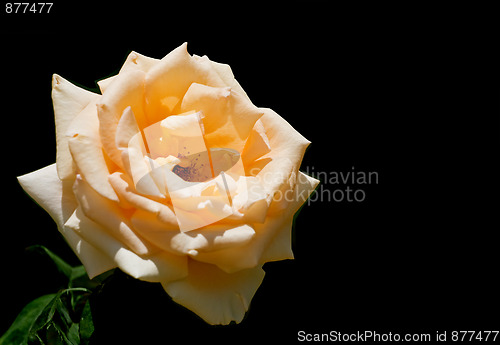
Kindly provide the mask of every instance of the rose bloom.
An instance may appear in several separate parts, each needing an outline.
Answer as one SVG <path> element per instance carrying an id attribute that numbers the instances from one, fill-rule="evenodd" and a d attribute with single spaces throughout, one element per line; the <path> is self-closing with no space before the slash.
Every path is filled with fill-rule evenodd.
<path id="1" fill-rule="evenodd" d="M 227 324 L 232 321 L 241 322 L 252 298 L 264 277 L 262 265 L 266 262 L 293 258 L 291 239 L 293 216 L 319 182 L 298 170 L 309 142 L 271 109 L 255 107 L 233 76 L 230 66 L 187 53 L 186 43 L 159 60 L 131 52 L 117 75 L 98 82 L 102 95 L 79 88 L 57 75 L 53 76 L 52 96 L 55 116 L 57 152 L 56 163 L 18 178 L 24 190 L 52 216 L 64 237 L 82 262 L 91 278 L 115 267 L 137 279 L 160 283 L 173 300 L 193 311 L 210 324 Z"/>

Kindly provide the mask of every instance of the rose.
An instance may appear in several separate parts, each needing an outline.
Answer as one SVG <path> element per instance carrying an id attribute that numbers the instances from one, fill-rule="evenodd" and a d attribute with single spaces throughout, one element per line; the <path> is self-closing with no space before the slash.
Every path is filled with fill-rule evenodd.
<path id="1" fill-rule="evenodd" d="M 309 142 L 272 110 L 254 106 L 234 77 L 229 66 L 211 61 L 206 57 L 190 56 L 185 43 L 159 61 L 132 51 L 117 75 L 98 82 L 102 96 L 76 86 L 54 74 L 52 94 L 55 116 L 57 152 L 56 163 L 20 177 L 22 188 L 53 217 L 59 229 L 84 265 L 90 278 L 116 267 L 138 279 L 160 283 L 173 300 L 190 309 L 210 324 L 227 324 L 233 320 L 240 323 L 264 275 L 262 265 L 266 262 L 293 258 L 290 239 L 293 216 L 319 182 L 297 170 Z"/>

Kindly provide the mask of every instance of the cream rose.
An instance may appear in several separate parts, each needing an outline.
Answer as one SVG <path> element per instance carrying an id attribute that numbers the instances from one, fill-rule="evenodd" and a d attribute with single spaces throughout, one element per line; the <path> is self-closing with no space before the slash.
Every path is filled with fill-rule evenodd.
<path id="1" fill-rule="evenodd" d="M 79 88 L 57 75 L 53 76 L 52 96 L 55 116 L 57 152 L 56 163 L 18 178 L 24 190 L 52 216 L 58 228 L 92 277 L 116 267 L 137 279 L 161 284 L 174 301 L 190 309 L 210 324 L 227 324 L 233 321 L 240 322 L 264 276 L 262 265 L 266 262 L 293 258 L 290 239 L 293 216 L 319 182 L 297 170 L 309 142 L 272 110 L 254 106 L 233 75 L 230 66 L 187 53 L 187 45 L 183 44 L 159 61 L 132 51 L 117 75 L 98 82 L 102 95 Z"/>

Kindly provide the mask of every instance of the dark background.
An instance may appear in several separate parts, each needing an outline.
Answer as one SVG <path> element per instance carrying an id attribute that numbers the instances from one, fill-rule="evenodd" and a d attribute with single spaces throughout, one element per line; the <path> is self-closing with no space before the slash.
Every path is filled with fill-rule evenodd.
<path id="1" fill-rule="evenodd" d="M 2 129 L 4 199 L 2 235 L 0 292 L 3 300 L 0 315 L 0 333 L 4 332 L 24 305 L 38 296 L 56 291 L 61 282 L 47 270 L 49 262 L 24 250 L 30 244 L 43 244 L 76 266 L 78 260 L 65 243 L 49 216 L 24 193 L 14 178 L 55 162 L 55 138 L 51 97 L 51 76 L 54 72 L 87 89 L 97 91 L 95 81 L 117 73 L 130 50 L 159 59 L 187 40 L 190 54 L 206 55 L 214 61 L 227 63 L 255 105 L 272 108 L 312 142 L 301 166 L 318 172 L 377 171 L 380 183 L 363 187 L 367 194 L 364 202 L 313 202 L 303 207 L 294 225 L 293 246 L 296 260 L 265 264 L 266 278 L 256 293 L 244 322 L 226 327 L 210 327 L 192 313 L 173 303 L 160 286 L 120 276 L 95 298 L 96 345 L 109 338 L 129 340 L 146 336 L 153 343 L 178 343 L 171 338 L 182 340 L 279 340 L 284 343 L 294 343 L 300 330 L 313 333 L 363 330 L 434 333 L 438 330 L 499 330 L 498 184 L 498 69 L 491 63 L 499 29 L 489 16 L 492 9 L 451 6 L 333 5 L 322 2 L 294 1 L 273 5 L 261 2 L 171 5 L 158 2 L 125 2 L 107 5 L 89 2 L 70 3 L 55 2 L 50 14 L 5 14 L 1 7 Z M 494 109 L 484 106 L 494 98 Z M 323 185 L 326 190 L 344 186 Z"/>

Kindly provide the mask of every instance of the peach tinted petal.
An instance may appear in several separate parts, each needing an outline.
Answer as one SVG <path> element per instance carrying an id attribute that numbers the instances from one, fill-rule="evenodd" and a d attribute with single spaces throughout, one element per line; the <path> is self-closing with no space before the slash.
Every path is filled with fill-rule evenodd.
<path id="1" fill-rule="evenodd" d="M 97 112 L 94 104 L 89 104 L 73 121 L 69 127 L 67 133 L 69 147 L 71 153 L 80 173 L 92 187 L 96 191 L 103 196 L 114 201 L 118 201 L 118 197 L 109 183 L 107 179 L 109 171 L 105 156 L 102 147 L 99 134 L 99 122 L 97 118 Z"/>
<path id="2" fill-rule="evenodd" d="M 227 224 L 215 224 L 209 226 L 205 229 L 194 230 L 188 233 L 179 233 L 172 237 L 171 242 L 171 247 L 181 252 L 195 256 L 200 252 L 209 252 L 221 250 L 227 248 L 234 248 L 243 246 L 245 244 L 249 243 L 255 234 L 254 228 L 246 224 L 235 225 Z"/>
<path id="3" fill-rule="evenodd" d="M 153 197 L 165 199 L 165 192 L 164 188 L 159 188 L 164 186 L 165 183 L 157 184 L 154 178 L 155 176 L 152 172 L 152 166 L 151 161 L 147 155 L 147 152 L 141 135 L 139 132 L 131 139 L 127 148 L 121 149 L 122 153 L 122 157 L 126 170 L 131 178 L 136 189 L 139 193 Z"/>
<path id="4" fill-rule="evenodd" d="M 254 161 L 260 158 L 271 151 L 271 146 L 264 127 L 261 120 L 257 120 L 246 142 L 242 152 L 242 159 L 247 171 L 250 175 L 254 175 L 251 171 Z"/>
<path id="5" fill-rule="evenodd" d="M 140 130 L 136 121 L 135 116 L 130 106 L 123 111 L 122 116 L 121 116 L 117 125 L 115 136 L 115 144 L 118 149 L 125 149 L 128 147 L 129 143 L 136 134 L 140 134 Z"/>
<path id="6" fill-rule="evenodd" d="M 249 135 L 257 120 L 262 116 L 263 112 L 252 104 L 246 97 L 239 93 L 228 88 L 216 88 L 196 83 L 192 83 L 182 100 L 181 111 L 202 111 L 204 115 L 203 122 L 205 130 L 205 140 L 209 148 L 221 147 L 234 149 L 241 152 Z"/>
<path id="7" fill-rule="evenodd" d="M 269 108 L 261 108 L 264 114 L 261 118 L 262 124 L 265 128 L 271 151 L 260 158 L 268 160 L 263 168 L 258 172 L 257 177 L 261 182 L 263 187 L 271 197 L 280 189 L 293 188 L 304 153 L 310 142 L 298 132 L 285 120 Z M 272 204 L 269 213 L 271 214 L 274 212 Z"/>
<path id="8" fill-rule="evenodd" d="M 126 174 L 116 172 L 110 175 L 109 180 L 111 184 L 117 193 L 121 201 L 123 201 L 132 208 L 143 210 L 151 214 L 163 224 L 162 226 L 164 226 L 178 231 L 178 225 L 175 213 L 172 208 L 162 203 L 155 201 L 150 198 L 140 195 L 135 189 L 131 180 Z"/>
<path id="9" fill-rule="evenodd" d="M 102 94 L 103 93 L 104 93 L 107 88 L 116 77 L 116 75 L 110 77 L 97 81 L 98 86 Z"/>
<path id="10" fill-rule="evenodd" d="M 196 257 L 200 253 L 204 253 L 221 250 L 227 248 L 233 248 L 240 247 L 250 242 L 255 234 L 253 227 L 247 224 L 231 224 L 223 223 L 210 225 L 204 228 L 187 232 L 181 232 L 177 229 L 173 228 L 158 220 L 152 213 L 141 210 L 137 210 L 131 218 L 134 227 L 139 234 L 158 246 L 162 249 L 181 255 L 190 255 Z"/>
<path id="11" fill-rule="evenodd" d="M 319 181 L 300 172 L 300 176 L 293 192 L 283 197 L 286 198 L 287 207 L 279 214 L 272 216 L 268 216 L 263 224 L 254 223 L 255 235 L 245 246 L 238 248 L 229 248 L 212 252 L 201 252 L 196 258 L 197 260 L 217 265 L 221 269 L 229 273 L 236 272 L 239 270 L 252 267 L 270 261 L 288 259 L 293 257 L 291 250 L 291 239 L 290 241 L 293 217 L 295 213 L 306 200 L 316 187 Z"/>
<path id="12" fill-rule="evenodd" d="M 82 238 L 73 230 L 67 227 L 63 227 L 61 231 L 67 241 L 73 249 L 84 266 L 89 278 L 91 279 L 98 275 L 116 267 L 117 267 L 116 263 L 98 249 Z"/>
<path id="13" fill-rule="evenodd" d="M 62 181 L 58 178 L 55 163 L 46 167 L 25 175 L 18 177 L 19 182 L 23 188 L 40 206 L 46 210 L 56 223 L 59 230 L 75 253 L 84 265 L 88 273 L 91 278 L 115 267 L 114 263 L 106 257 L 97 249 L 84 240 L 77 234 L 70 230 L 66 229 L 63 225 L 70 217 L 73 212 L 77 207 L 77 203 L 72 191 L 71 185 L 71 181 Z"/>
<path id="14" fill-rule="evenodd" d="M 208 323 L 213 324 L 221 324 L 225 325 L 233 321 L 237 323 L 241 322 L 257 289 L 260 285 L 265 274 L 261 267 L 244 270 L 231 274 L 226 273 L 217 268 L 216 266 L 200 263 L 194 260 L 189 260 L 188 269 L 188 277 L 168 283 L 162 283 L 164 288 L 173 300 L 196 313 Z"/>
<path id="15" fill-rule="evenodd" d="M 66 136 L 66 132 L 70 124 L 77 115 L 90 103 L 95 104 L 98 100 L 100 95 L 88 91 L 74 85 L 55 73 L 52 82 L 52 97 L 54 110 L 56 129 L 56 136 L 57 154 L 56 161 L 58 174 L 61 179 L 69 179 L 74 178 L 76 168 L 73 162 L 68 145 L 68 139 Z"/>
<path id="16" fill-rule="evenodd" d="M 137 235 L 133 230 L 133 228 L 124 210 L 120 208 L 118 204 L 103 197 L 92 189 L 86 182 L 78 176 L 73 187 L 74 193 L 82 210 L 87 217 L 93 221 L 101 225 L 110 235 L 114 237 L 133 251 L 140 255 L 147 255 L 157 251 L 157 248 Z"/>
<path id="17" fill-rule="evenodd" d="M 159 59 L 151 58 L 133 51 L 129 55 L 121 68 L 119 73 L 122 73 L 131 70 L 137 69 L 142 71 L 147 72 L 159 62 Z"/>
<path id="18" fill-rule="evenodd" d="M 189 55 L 187 51 L 187 44 L 185 43 L 175 49 L 167 55 L 148 71 L 145 83 L 145 89 L 146 109 L 150 122 L 153 123 L 163 120 L 166 116 L 178 113 L 176 110 L 180 105 L 181 100 L 191 84 L 195 82 L 206 85 L 220 87 L 226 86 L 208 59 L 196 59 Z"/>
<path id="19" fill-rule="evenodd" d="M 140 127 L 147 125 L 148 121 L 143 110 L 144 96 L 143 94 L 145 73 L 140 70 L 132 69 L 119 74 L 115 77 L 107 88 L 100 100 L 98 107 L 99 130 L 102 144 L 105 151 L 115 164 L 123 168 L 120 150 L 116 146 L 116 132 L 118 123 L 124 110 L 130 106 Z"/>
<path id="20" fill-rule="evenodd" d="M 151 58 L 136 52 L 131 52 L 127 57 L 121 68 L 119 73 L 110 77 L 104 79 L 98 80 L 97 84 L 102 93 L 104 93 L 113 80 L 117 77 L 118 74 L 125 72 L 132 70 L 138 70 L 146 72 L 158 62 L 159 60 Z"/>
<path id="21" fill-rule="evenodd" d="M 131 107 L 127 107 L 124 111 L 117 125 L 115 139 L 116 146 L 120 151 L 123 164 L 125 170 L 132 179 L 135 189 L 141 193 L 154 197 L 165 199 L 167 195 L 164 182 L 162 178 L 154 179 L 155 175 L 152 171 L 152 164 L 150 158 L 151 148 L 146 146 L 144 138 L 147 129 L 152 127 L 157 128 L 160 124 L 154 124 L 147 127 L 142 131 L 139 128 L 135 117 Z"/>
<path id="22" fill-rule="evenodd" d="M 128 56 L 121 68 L 119 72 L 120 73 L 136 69 L 146 72 L 159 61 L 159 60 L 145 56 L 136 52 L 131 52 Z M 116 75 L 103 79 L 97 82 L 98 86 L 103 94 L 107 88 L 116 77 Z"/>
<path id="23" fill-rule="evenodd" d="M 212 66 L 216 71 L 219 75 L 219 76 L 226 85 L 227 86 L 248 98 L 247 94 L 246 93 L 238 82 L 235 78 L 232 71 L 231 67 L 227 64 L 220 63 L 212 61 L 210 61 L 210 62 Z"/>
<path id="24" fill-rule="evenodd" d="M 298 181 L 293 193 L 291 193 L 287 196 L 283 195 L 286 204 L 287 213 L 287 217 L 277 226 L 274 237 L 267 248 L 266 247 L 260 259 L 261 263 L 272 261 L 275 261 L 294 258 L 291 249 L 291 235 L 294 215 L 307 200 L 319 183 L 319 180 L 311 177 L 299 171 Z"/>
<path id="25" fill-rule="evenodd" d="M 86 217 L 79 207 L 67 221 L 65 225 L 97 248 L 116 264 L 121 270 L 135 278 L 151 282 L 160 282 L 176 280 L 186 276 L 187 272 L 187 260 L 185 257 L 173 255 L 166 252 L 160 252 L 150 255 L 140 256 L 127 248 L 98 224 Z"/>
<path id="26" fill-rule="evenodd" d="M 137 209 L 131 217 L 131 221 L 135 230 L 145 238 L 163 250 L 179 255 L 185 255 L 186 253 L 172 247 L 171 242 L 173 237 L 181 233 L 177 224 L 175 227 L 160 221 L 156 215 L 145 210 Z"/>
<path id="27" fill-rule="evenodd" d="M 18 177 L 18 181 L 26 192 L 43 208 L 49 213 L 59 227 L 61 227 L 71 214 L 77 208 L 77 203 L 71 189 L 72 181 L 62 181 L 58 178 L 55 163 L 46 167 Z"/>

